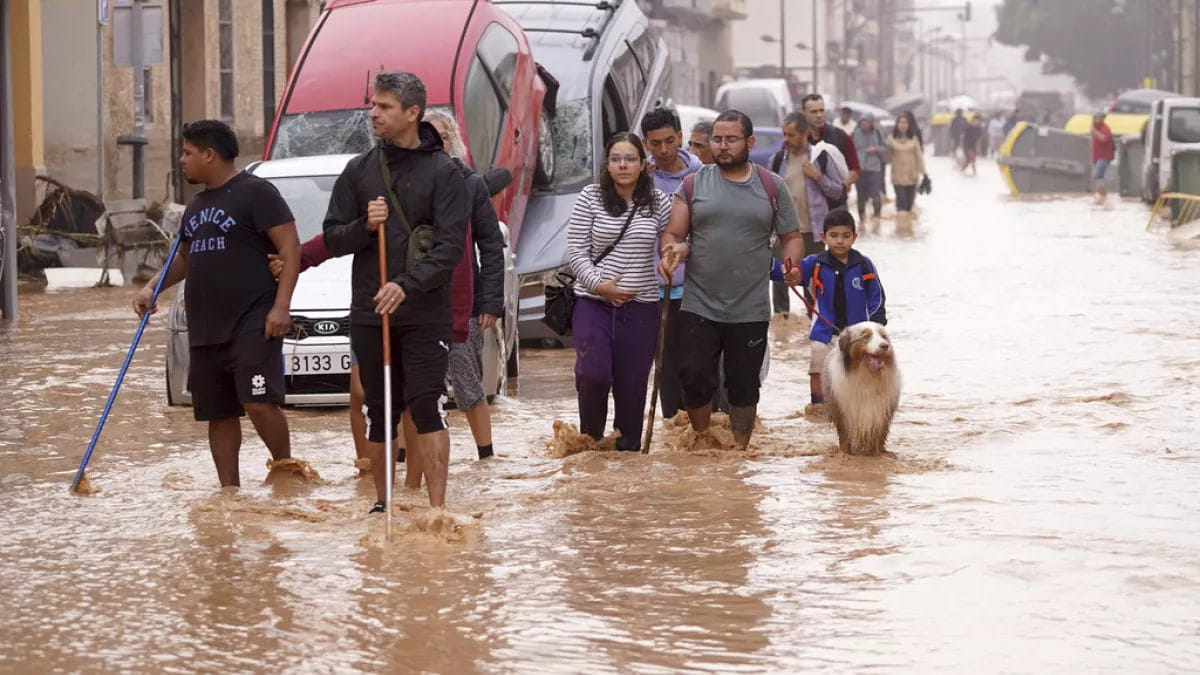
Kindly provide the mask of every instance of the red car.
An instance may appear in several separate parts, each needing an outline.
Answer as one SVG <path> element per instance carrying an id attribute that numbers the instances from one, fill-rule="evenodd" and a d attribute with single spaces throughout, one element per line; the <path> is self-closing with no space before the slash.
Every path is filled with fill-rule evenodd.
<path id="1" fill-rule="evenodd" d="M 464 132 L 472 166 L 481 173 L 498 165 L 510 168 L 514 183 L 493 200 L 515 243 L 533 184 L 548 184 L 553 176 L 554 156 L 551 135 L 553 101 L 535 63 L 525 34 L 515 20 L 487 0 L 331 0 L 309 35 L 297 61 L 266 143 L 263 159 L 364 152 L 373 142 L 367 117 L 374 75 L 382 69 L 412 71 L 426 83 L 428 108 L 452 109 Z"/>

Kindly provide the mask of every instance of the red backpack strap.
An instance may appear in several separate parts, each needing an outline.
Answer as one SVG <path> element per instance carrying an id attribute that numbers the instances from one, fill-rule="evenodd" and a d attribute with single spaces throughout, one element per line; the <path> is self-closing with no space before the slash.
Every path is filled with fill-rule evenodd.
<path id="1" fill-rule="evenodd" d="M 770 202 L 773 213 L 773 220 L 778 216 L 778 189 L 774 179 L 774 175 L 766 168 L 758 164 L 754 164 Z"/>
<path id="2" fill-rule="evenodd" d="M 689 223 L 688 221 L 689 233 L 692 229 L 692 224 L 693 220 L 692 213 L 692 205 L 693 201 L 696 175 L 694 172 L 684 177 L 682 185 L 685 200 L 689 210 Z"/>

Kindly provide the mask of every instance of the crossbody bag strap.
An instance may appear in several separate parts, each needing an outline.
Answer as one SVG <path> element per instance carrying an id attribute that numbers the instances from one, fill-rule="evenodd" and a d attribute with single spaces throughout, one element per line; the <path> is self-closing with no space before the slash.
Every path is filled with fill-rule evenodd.
<path id="1" fill-rule="evenodd" d="M 384 150 L 378 147 L 378 153 L 380 168 L 387 190 L 388 200 L 391 206 L 390 211 L 395 213 L 400 224 L 407 234 L 411 235 L 412 231 L 400 202 L 394 190 L 392 176 L 386 160 Z"/>
<path id="2" fill-rule="evenodd" d="M 636 205 L 630 205 L 630 213 L 617 237 L 597 258 L 593 260 L 593 265 L 597 265 L 612 252 L 626 233 L 629 228 L 637 209 Z"/>

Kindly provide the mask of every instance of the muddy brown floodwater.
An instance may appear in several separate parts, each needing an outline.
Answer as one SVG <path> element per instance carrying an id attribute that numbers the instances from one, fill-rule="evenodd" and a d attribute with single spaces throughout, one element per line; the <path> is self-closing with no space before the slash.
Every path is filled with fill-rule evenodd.
<path id="1" fill-rule="evenodd" d="M 0 671 L 562 672 L 829 671 L 1179 672 L 1200 669 L 1200 419 L 1200 250 L 1173 249 L 1161 235 L 1143 232 L 1147 209 L 1136 202 L 1097 207 L 1084 198 L 1011 200 L 990 164 L 973 180 L 935 160 L 936 193 L 919 201 L 923 215 L 913 234 L 898 235 L 890 219 L 858 243 L 880 268 L 905 386 L 890 445 L 900 459 L 847 461 L 829 456 L 835 433 L 798 415 L 807 401 L 804 322 L 780 323 L 772 328 L 773 363 L 761 406 L 762 428 L 748 456 L 688 446 L 677 429 L 660 427 L 650 456 L 592 452 L 551 459 L 552 421 L 575 422 L 570 352 L 524 351 L 520 395 L 496 405 L 497 460 L 477 462 L 461 417 L 454 418 L 450 521 L 426 511 L 419 496 L 399 493 L 398 536 L 390 546 L 366 513 L 373 494 L 356 472 L 344 411 L 290 410 L 295 454 L 320 474 L 320 482 L 283 471 L 267 484 L 266 451 L 247 429 L 240 494 L 219 492 L 201 428 L 186 410 L 164 405 L 164 319 L 152 321 L 89 471 L 95 494 L 74 497 L 66 491 L 135 328 L 128 289 L 23 294 L 21 324 L 0 331 Z"/>

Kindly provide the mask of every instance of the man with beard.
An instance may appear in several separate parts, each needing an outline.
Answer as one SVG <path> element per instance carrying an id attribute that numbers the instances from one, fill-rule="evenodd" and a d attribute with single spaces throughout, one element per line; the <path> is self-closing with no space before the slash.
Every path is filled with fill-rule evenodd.
<path id="1" fill-rule="evenodd" d="M 374 148 L 350 160 L 334 186 L 323 228 L 325 244 L 332 256 L 354 254 L 352 280 L 351 341 L 359 362 L 367 414 L 367 437 L 377 497 L 372 513 L 385 511 L 385 493 L 395 465 L 384 461 L 385 432 L 382 321 L 389 321 L 391 349 L 398 376 L 392 377 L 393 431 L 407 408 L 417 429 L 416 448 L 409 448 L 408 459 L 419 453 L 431 506 L 444 507 L 450 446 L 444 410 L 446 373 L 452 337 L 451 277 L 465 246 L 470 203 L 463 174 L 444 151 L 441 136 L 433 125 L 422 120 L 426 103 L 426 88 L 420 79 L 408 72 L 381 72 L 375 78 L 371 114 L 372 133 L 380 140 Z M 381 271 L 386 282 L 382 287 L 376 231 L 385 223 L 387 270 Z"/>
<path id="2" fill-rule="evenodd" d="M 752 121 L 744 113 L 729 109 L 715 120 L 711 142 L 717 163 L 689 176 L 676 194 L 669 224 L 660 239 L 661 263 L 658 270 L 663 279 L 670 279 L 679 263 L 687 262 L 683 299 L 679 315 L 680 369 L 683 399 L 694 432 L 708 431 L 712 409 L 711 401 L 718 385 L 718 362 L 724 356 L 729 394 L 731 430 L 742 449 L 748 445 L 756 416 L 760 385 L 760 370 L 765 354 L 770 308 L 766 287 L 771 265 L 770 237 L 778 235 L 785 257 L 799 261 L 805 253 L 794 203 L 783 179 L 748 161 L 754 142 Z M 799 280 L 793 274 L 786 279 L 794 285 Z"/>
<path id="3" fill-rule="evenodd" d="M 281 341 L 291 324 L 290 301 L 299 274 L 300 246 L 292 212 L 276 188 L 266 180 L 237 169 L 233 163 L 239 152 L 237 137 L 224 121 L 202 120 L 184 126 L 180 167 L 187 182 L 206 186 L 190 202 L 182 217 L 180 236 L 183 242 L 165 272 L 164 289 L 187 278 L 186 305 L 190 361 L 189 380 L 195 420 L 207 421 L 210 449 L 222 487 L 240 486 L 239 455 L 242 438 L 240 418 L 247 414 L 275 461 L 291 457 L 287 420 L 281 408 L 285 394 Z M 152 297 L 158 274 L 133 299 L 135 313 L 156 312 Z M 266 262 L 268 254 L 277 254 L 286 262 L 277 283 Z"/>

